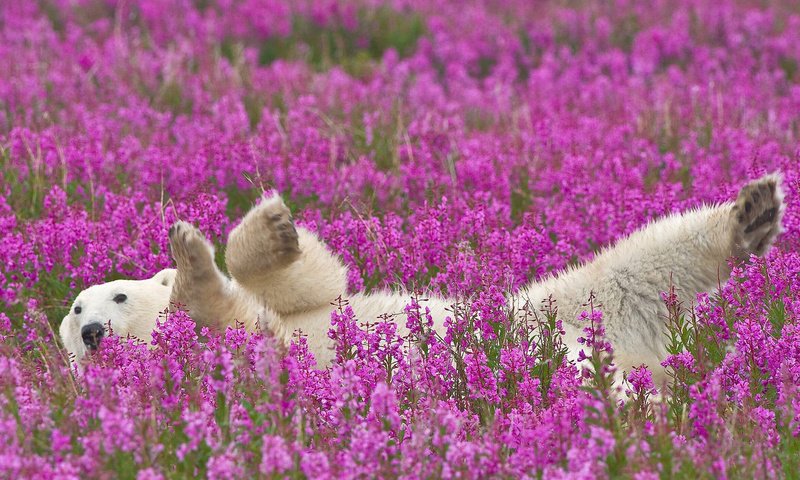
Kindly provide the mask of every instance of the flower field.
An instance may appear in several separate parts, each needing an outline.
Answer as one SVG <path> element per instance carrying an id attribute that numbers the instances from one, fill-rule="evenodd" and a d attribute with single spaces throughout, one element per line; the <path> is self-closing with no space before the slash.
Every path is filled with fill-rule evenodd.
<path id="1" fill-rule="evenodd" d="M 41 0 L 0 2 L 0 478 L 636 478 L 800 478 L 800 54 L 800 6 L 789 0 L 528 1 L 380 0 Z M 279 190 L 300 224 L 314 231 L 349 265 L 351 291 L 405 288 L 417 294 L 407 308 L 408 322 L 425 322 L 425 292 L 457 296 L 464 304 L 445 337 L 399 338 L 390 319 L 357 319 L 343 303 L 330 320 L 338 360 L 327 370 L 317 369 L 301 335 L 286 353 L 268 338 L 238 330 L 199 332 L 184 312 L 167 316 L 150 346 L 127 339 L 107 340 L 82 371 L 73 370 L 56 332 L 74 297 L 89 285 L 121 278 L 143 279 L 172 264 L 166 232 L 177 218 L 195 224 L 216 243 L 221 269 L 226 235 L 265 191 Z M 743 183 L 775 170 L 783 173 L 786 204 L 783 233 L 767 256 L 734 268 L 732 280 L 717 292 L 692 298 L 665 291 L 669 316 L 663 319 L 671 395 L 656 395 L 648 369 L 630 371 L 625 385 L 612 385 L 601 307 L 586 306 L 586 351 L 597 367 L 583 372 L 566 361 L 551 305 L 540 322 L 511 322 L 504 296 L 532 280 L 592 258 L 595 252 L 663 214 L 733 199 Z"/>

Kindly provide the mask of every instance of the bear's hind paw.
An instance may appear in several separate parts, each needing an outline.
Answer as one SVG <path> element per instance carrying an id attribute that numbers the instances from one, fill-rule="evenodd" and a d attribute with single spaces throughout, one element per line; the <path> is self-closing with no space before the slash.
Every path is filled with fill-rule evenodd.
<path id="1" fill-rule="evenodd" d="M 736 256 L 743 260 L 747 259 L 750 254 L 763 255 L 781 231 L 781 221 L 784 208 L 780 174 L 771 174 L 749 183 L 740 190 L 732 211 L 735 225 L 735 240 Z"/>

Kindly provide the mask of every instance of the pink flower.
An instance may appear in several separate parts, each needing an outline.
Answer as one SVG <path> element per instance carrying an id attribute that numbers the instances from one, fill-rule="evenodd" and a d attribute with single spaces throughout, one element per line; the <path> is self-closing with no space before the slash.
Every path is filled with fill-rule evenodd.
<path id="1" fill-rule="evenodd" d="M 263 443 L 262 452 L 262 458 L 259 470 L 263 475 L 280 475 L 290 469 L 294 464 L 292 454 L 283 438 L 270 435 L 267 435 L 262 438 Z"/>
<path id="2" fill-rule="evenodd" d="M 652 372 L 644 365 L 632 368 L 631 370 L 627 372 L 627 380 L 630 384 L 632 389 L 632 393 L 637 394 L 651 394 L 656 392 L 652 377 Z"/>

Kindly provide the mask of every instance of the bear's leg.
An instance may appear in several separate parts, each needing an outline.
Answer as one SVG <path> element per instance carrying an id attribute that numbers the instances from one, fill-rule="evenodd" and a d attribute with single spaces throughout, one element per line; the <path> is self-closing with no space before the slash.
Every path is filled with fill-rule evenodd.
<path id="1" fill-rule="evenodd" d="M 597 255 L 592 262 L 539 283 L 533 283 L 521 292 L 530 299 L 546 300 L 551 296 L 558 301 L 559 317 L 576 330 L 585 327 L 574 320 L 586 309 L 584 302 L 593 293 L 597 305 L 602 305 L 607 337 L 612 342 L 619 367 L 625 369 L 644 364 L 649 366 L 657 383 L 667 380 L 666 371 L 660 364 L 667 356 L 664 333 L 667 309 L 659 293 L 671 291 L 671 286 L 685 306 L 689 306 L 700 292 L 710 292 L 728 280 L 731 270 L 728 261 L 733 258 L 746 262 L 751 254 L 764 255 L 780 231 L 784 205 L 779 176 L 769 175 L 749 183 L 741 189 L 735 201 L 701 208 L 663 218 L 650 224 Z M 578 345 L 572 343 L 573 357 L 577 356 Z"/>
<path id="2" fill-rule="evenodd" d="M 347 279 L 347 270 L 338 257 L 328 250 L 315 234 L 302 228 L 295 228 L 290 211 L 278 194 L 265 199 L 247 213 L 240 223 L 229 235 L 225 258 L 227 267 L 235 282 L 263 303 L 268 305 L 280 315 L 301 312 L 328 305 L 346 293 Z"/>
<path id="3" fill-rule="evenodd" d="M 248 330 L 253 331 L 258 323 L 258 316 L 268 309 L 259 309 L 236 291 L 230 280 L 218 269 L 214 262 L 214 250 L 211 244 L 195 226 L 179 220 L 169 230 L 170 250 L 178 268 L 170 299 L 171 305 L 186 308 L 189 314 L 198 326 L 206 326 L 221 330 L 241 322 Z"/>
<path id="4" fill-rule="evenodd" d="M 685 305 L 693 304 L 697 294 L 712 291 L 728 280 L 731 270 L 728 262 L 732 257 L 739 261 L 749 261 L 750 255 L 763 256 L 780 232 L 784 207 L 779 175 L 768 175 L 750 182 L 740 189 L 735 201 L 684 213 L 677 224 L 665 229 L 659 229 L 660 222 L 653 223 L 646 231 L 652 229 L 657 243 L 642 242 L 648 253 L 643 258 L 630 264 L 629 272 L 638 272 L 627 281 L 616 276 L 613 283 L 624 286 L 635 295 L 627 294 L 618 298 L 622 305 L 619 309 L 627 319 L 629 332 L 620 332 L 620 348 L 631 357 L 631 365 L 646 363 L 651 367 L 655 383 L 668 381 L 665 369 L 655 361 L 663 361 L 667 354 L 663 346 L 663 321 L 666 310 L 657 295 L 658 291 L 669 291 L 671 285 Z M 647 312 L 645 317 L 657 319 L 656 323 L 642 322 L 637 312 Z M 658 310 L 648 307 L 645 299 L 650 294 L 656 303 Z M 649 349 L 653 356 L 648 358 L 646 345 L 658 340 L 658 344 L 651 345 Z M 636 257 L 627 243 L 626 248 L 629 256 Z M 632 332 L 640 334 L 638 340 Z"/>

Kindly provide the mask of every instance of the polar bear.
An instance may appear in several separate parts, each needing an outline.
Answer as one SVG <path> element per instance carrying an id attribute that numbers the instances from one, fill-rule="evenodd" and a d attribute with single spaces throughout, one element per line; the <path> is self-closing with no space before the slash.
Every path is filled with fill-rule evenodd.
<path id="1" fill-rule="evenodd" d="M 125 307 L 118 295 L 129 295 L 127 302 L 149 295 L 158 279 L 169 279 L 161 286 L 170 288 L 170 303 L 184 306 L 198 325 L 218 328 L 241 323 L 249 330 L 264 330 L 286 345 L 299 329 L 307 338 L 309 348 L 322 368 L 335 358 L 327 333 L 336 298 L 346 298 L 360 321 L 374 320 L 386 314 L 401 318 L 410 296 L 399 293 L 346 294 L 347 269 L 314 233 L 293 224 L 291 213 L 279 196 L 273 195 L 250 210 L 228 237 L 225 259 L 230 279 L 215 266 L 213 245 L 193 225 L 178 221 L 169 231 L 169 242 L 178 272 L 165 271 L 146 281 L 93 286 L 80 294 L 61 326 L 62 341 L 75 358 L 81 358 L 106 332 L 101 326 L 110 321 L 115 333 L 148 339 L 160 311 L 168 306 L 163 291 L 136 308 Z M 666 380 L 662 362 L 667 355 L 663 336 L 666 308 L 659 294 L 673 286 L 684 298 L 693 299 L 697 293 L 711 291 L 730 276 L 729 258 L 746 262 L 751 255 L 764 255 L 780 231 L 784 207 L 780 175 L 772 174 L 751 182 L 741 189 L 735 201 L 698 208 L 654 221 L 596 255 L 593 261 L 529 284 L 509 297 L 509 304 L 537 306 L 551 298 L 555 301 L 566 333 L 564 337 L 570 360 L 577 361 L 583 327 L 577 319 L 591 293 L 603 307 L 607 337 L 615 347 L 615 362 L 620 371 L 644 364 L 652 369 L 656 381 Z M 445 334 L 444 322 L 455 300 L 433 296 L 423 305 L 430 309 L 436 333 Z M 407 334 L 406 321 L 398 321 L 398 334 Z"/>

